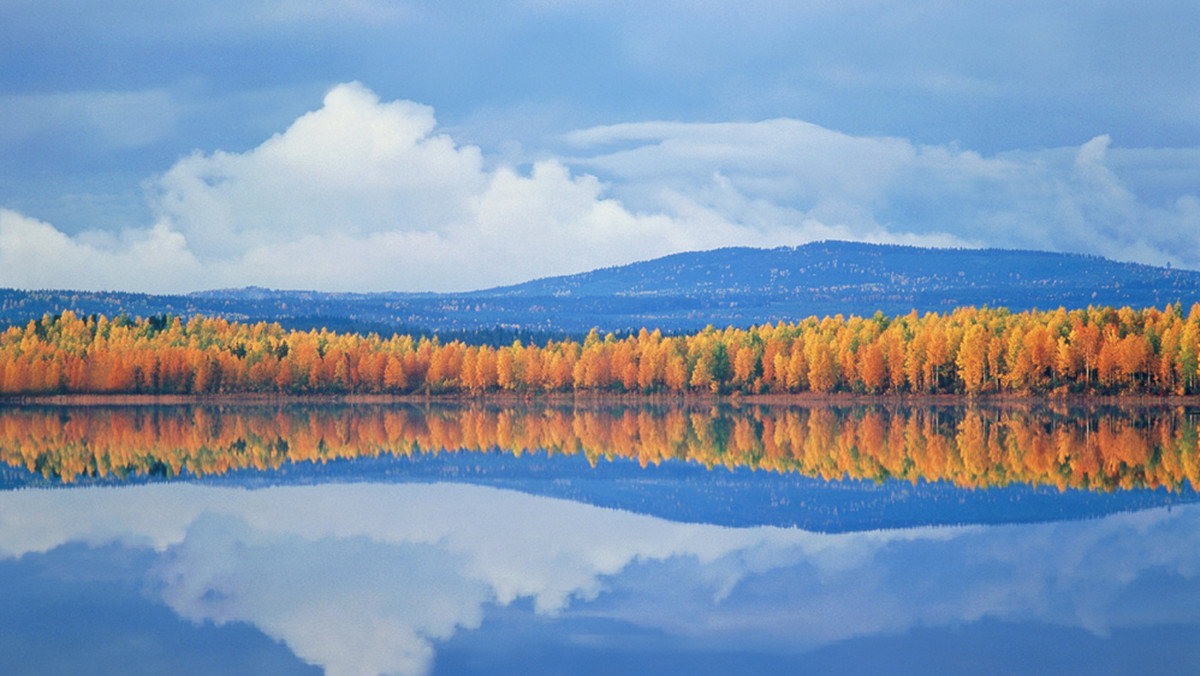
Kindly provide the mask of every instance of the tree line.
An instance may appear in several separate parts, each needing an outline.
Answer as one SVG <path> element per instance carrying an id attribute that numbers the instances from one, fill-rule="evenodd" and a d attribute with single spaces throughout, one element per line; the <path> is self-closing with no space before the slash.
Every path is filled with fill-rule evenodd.
<path id="1" fill-rule="evenodd" d="M 1200 391 L 1200 303 L 1185 315 L 1179 303 L 1161 309 L 1103 308 L 1025 312 L 967 307 L 948 313 L 810 318 L 748 328 L 707 329 L 690 335 L 668 336 L 647 329 L 622 338 L 593 331 L 583 338 L 496 347 L 428 337 L 285 330 L 277 324 L 232 322 L 219 318 L 197 316 L 187 320 L 165 315 L 145 318 L 51 315 L 0 332 L 0 394 L 116 393 L 181 394 L 232 393 L 367 393 L 476 395 L 490 392 L 743 393 L 847 392 L 869 394 L 923 393 L 1118 394 L 1195 394 Z"/>

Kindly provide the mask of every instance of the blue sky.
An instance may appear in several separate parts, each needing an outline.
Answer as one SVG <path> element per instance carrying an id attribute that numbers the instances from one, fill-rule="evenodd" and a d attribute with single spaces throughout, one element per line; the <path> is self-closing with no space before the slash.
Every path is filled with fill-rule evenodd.
<path id="1" fill-rule="evenodd" d="M 943 246 L 1001 246 L 1075 252 L 1200 269 L 1200 6 L 1193 2 L 648 2 L 548 0 L 492 3 L 277 0 L 186 2 L 0 0 L 0 286 L 180 291 L 245 285 L 336 290 L 448 290 L 476 288 L 639 260 L 677 251 L 734 245 L 777 246 L 830 238 Z"/>

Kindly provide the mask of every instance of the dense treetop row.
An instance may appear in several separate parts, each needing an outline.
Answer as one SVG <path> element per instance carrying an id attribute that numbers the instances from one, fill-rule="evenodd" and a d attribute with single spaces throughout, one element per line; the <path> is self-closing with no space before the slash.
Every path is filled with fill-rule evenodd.
<path id="1" fill-rule="evenodd" d="M 586 339 L 494 347 L 410 337 L 288 331 L 275 324 L 243 324 L 199 316 L 185 322 L 167 315 L 145 319 L 51 316 L 0 332 L 0 394 L 77 393 L 423 393 L 550 392 L 787 393 L 791 392 L 916 393 L 1027 393 L 1194 394 L 1200 390 L 1200 304 L 1185 313 L 1179 304 L 1160 309 L 1100 308 L 1013 313 L 1003 309 L 962 308 L 948 314 L 815 318 L 743 329 L 709 329 L 691 335 L 671 336 L 645 330 L 625 338 L 591 332 Z"/>

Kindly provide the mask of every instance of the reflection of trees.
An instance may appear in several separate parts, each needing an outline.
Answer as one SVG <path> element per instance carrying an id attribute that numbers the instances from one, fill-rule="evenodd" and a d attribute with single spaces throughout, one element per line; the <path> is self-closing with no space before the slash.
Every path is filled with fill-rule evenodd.
<path id="1" fill-rule="evenodd" d="M 1200 434 L 1194 410 L 1121 408 L 1097 412 L 1047 408 L 771 407 L 679 408 L 433 407 L 260 408 L 183 406 L 150 408 L 9 409 L 0 415 L 0 461 L 69 482 L 81 477 L 145 475 L 212 475 L 240 469 L 276 469 L 288 463 L 319 462 L 354 457 L 500 449 L 511 453 L 584 454 L 591 460 L 629 458 L 645 465 L 672 460 L 836 478 L 948 481 L 964 487 L 986 487 L 1018 482 L 1104 490 L 1123 488 L 1200 486 Z"/>

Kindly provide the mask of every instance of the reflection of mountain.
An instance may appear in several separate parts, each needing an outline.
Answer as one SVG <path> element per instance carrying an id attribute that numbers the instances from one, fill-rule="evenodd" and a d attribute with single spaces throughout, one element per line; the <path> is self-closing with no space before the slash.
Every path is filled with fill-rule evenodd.
<path id="1" fill-rule="evenodd" d="M 653 516 L 677 522 L 741 527 L 765 525 L 798 528 L 815 532 L 836 533 L 935 525 L 1027 523 L 1089 518 L 1111 513 L 1200 501 L 1195 492 L 1129 491 L 1106 493 L 1018 485 L 982 490 L 964 490 L 945 483 L 887 481 L 880 483 L 858 480 L 834 481 L 737 468 L 709 470 L 697 465 L 674 462 L 643 468 L 625 459 L 591 466 L 578 457 L 537 455 L 518 458 L 503 454 L 450 453 L 296 466 L 284 479 L 272 473 L 246 473 L 213 483 L 252 486 L 299 482 L 380 480 L 466 483 L 491 486 Z"/>
<path id="2" fill-rule="evenodd" d="M 645 327 L 667 330 L 696 330 L 708 324 L 743 326 L 837 313 L 870 316 L 878 310 L 887 315 L 946 310 L 965 305 L 1004 307 L 1016 310 L 1097 305 L 1147 307 L 1182 301 L 1185 307 L 1200 299 L 1200 272 L 1165 269 L 1076 255 L 1004 250 L 953 250 L 823 241 L 798 247 L 768 250 L 739 248 L 677 254 L 650 261 L 501 288 L 454 294 L 377 293 L 373 294 L 325 293 L 249 288 L 173 296 L 97 292 L 0 290 L 0 324 L 18 324 L 69 308 L 81 315 L 92 313 L 149 316 L 161 313 L 218 315 L 229 319 L 279 321 L 289 327 L 371 331 L 472 330 L 508 327 L 531 331 L 585 332 L 595 325 L 606 331 Z M 490 336 L 503 343 L 511 334 Z"/>
<path id="3" fill-rule="evenodd" d="M 60 477 L 79 484 L 141 482 L 179 477 L 207 483 L 258 486 L 345 481 L 454 482 L 496 486 L 682 521 L 737 526 L 768 524 L 834 532 L 933 524 L 1023 522 L 1079 518 L 1158 505 L 1197 501 L 1197 421 L 1183 409 L 1111 409 L 1101 414 L 1070 409 L 861 407 L 629 408 L 356 407 L 234 408 L 184 407 L 10 409 L 0 416 L 0 458 L 13 467 L 0 477 L 5 488 L 53 483 Z"/>

